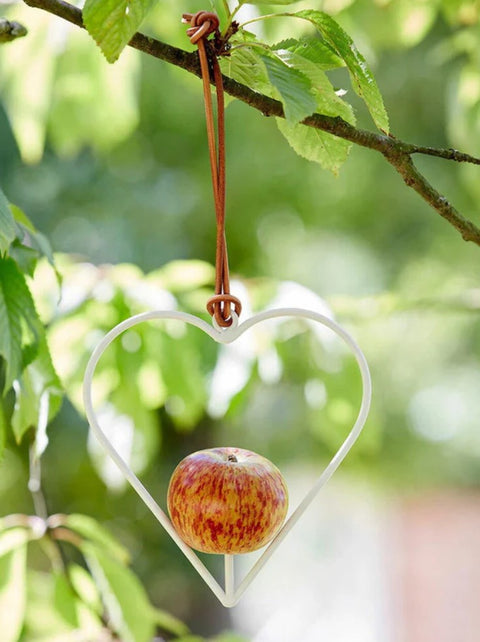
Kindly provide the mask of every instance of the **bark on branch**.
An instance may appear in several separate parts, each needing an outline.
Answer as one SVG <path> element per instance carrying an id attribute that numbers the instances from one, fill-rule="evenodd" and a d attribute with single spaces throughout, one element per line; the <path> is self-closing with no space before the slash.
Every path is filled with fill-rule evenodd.
<path id="1" fill-rule="evenodd" d="M 319 114 L 314 114 L 303 121 L 304 125 L 322 130 L 360 146 L 380 152 L 400 175 L 407 186 L 413 189 L 439 214 L 458 230 L 465 241 L 470 241 L 480 246 L 480 228 L 461 214 L 443 195 L 439 193 L 419 171 L 413 163 L 412 155 L 417 154 L 428 155 L 458 162 L 465 162 L 480 165 L 480 159 L 453 149 L 439 149 L 414 145 L 390 136 L 356 128 L 339 117 L 332 117 Z M 190 53 L 137 32 L 130 41 L 129 46 L 169 63 L 182 68 L 191 73 L 201 76 L 197 53 Z M 258 93 L 224 75 L 224 89 L 230 95 L 244 102 L 267 116 L 284 117 L 283 107 L 279 101 Z M 24 0 L 27 5 L 44 10 L 83 28 L 82 13 L 80 9 L 62 0 Z"/>

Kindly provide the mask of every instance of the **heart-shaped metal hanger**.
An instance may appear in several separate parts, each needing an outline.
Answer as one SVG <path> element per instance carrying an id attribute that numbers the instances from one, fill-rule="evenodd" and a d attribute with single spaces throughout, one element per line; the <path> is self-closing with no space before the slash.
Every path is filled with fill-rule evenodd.
<path id="1" fill-rule="evenodd" d="M 232 311 L 233 323 L 228 327 L 221 327 L 213 317 L 213 327 L 203 320 L 193 315 L 178 311 L 154 311 L 142 313 L 129 318 L 115 326 L 100 342 L 92 354 L 86 369 L 83 392 L 85 409 L 90 426 L 98 440 L 150 510 L 185 555 L 219 600 L 226 607 L 232 607 L 238 602 L 244 592 L 317 495 L 320 490 L 337 469 L 359 435 L 366 421 L 371 401 L 371 380 L 368 365 L 361 350 L 353 338 L 338 324 L 326 316 L 310 310 L 298 308 L 279 308 L 260 313 L 239 324 L 237 315 Z M 281 317 L 286 318 L 297 318 L 320 324 L 327 327 L 343 340 L 355 357 L 360 370 L 363 389 L 360 409 L 353 427 L 338 450 L 300 503 L 290 515 L 282 527 L 260 556 L 242 581 L 235 588 L 234 567 L 234 555 L 225 555 L 225 584 L 223 589 L 194 551 L 180 537 L 175 530 L 169 518 L 114 447 L 99 424 L 92 402 L 92 383 L 96 366 L 103 353 L 116 337 L 137 324 L 152 320 L 176 320 L 197 327 L 219 344 L 230 344 L 252 327 L 264 321 Z"/>

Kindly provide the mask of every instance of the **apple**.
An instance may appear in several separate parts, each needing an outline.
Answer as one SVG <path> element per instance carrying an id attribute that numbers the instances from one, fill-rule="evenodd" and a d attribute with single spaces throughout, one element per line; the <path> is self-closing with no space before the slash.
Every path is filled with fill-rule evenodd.
<path id="1" fill-rule="evenodd" d="M 259 549 L 271 540 L 284 521 L 288 507 L 288 492 L 286 484 L 278 468 L 267 459 L 251 451 L 230 447 L 218 447 L 199 451 L 191 454 L 181 461 L 173 472 L 169 485 L 167 502 L 171 520 L 176 531 L 190 547 L 205 553 L 228 554 L 246 553 Z"/>

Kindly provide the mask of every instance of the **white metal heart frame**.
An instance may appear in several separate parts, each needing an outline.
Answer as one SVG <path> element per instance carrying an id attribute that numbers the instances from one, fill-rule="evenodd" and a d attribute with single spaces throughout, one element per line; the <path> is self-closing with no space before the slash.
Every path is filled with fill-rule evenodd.
<path id="1" fill-rule="evenodd" d="M 83 392 L 86 414 L 90 425 L 96 437 L 144 502 L 185 555 L 219 600 L 227 608 L 235 605 L 253 580 L 314 499 L 320 490 L 336 470 L 358 437 L 365 423 L 369 410 L 371 398 L 371 380 L 368 365 L 363 353 L 353 338 L 338 324 L 326 316 L 306 309 L 282 308 L 262 312 L 239 324 L 237 316 L 233 313 L 233 322 L 230 327 L 222 328 L 213 319 L 213 327 L 203 320 L 193 315 L 177 311 L 154 311 L 138 314 L 118 324 L 100 341 L 91 356 L 86 369 Z M 128 329 L 140 323 L 152 320 L 177 320 L 199 328 L 219 344 L 229 344 L 255 325 L 264 321 L 280 317 L 304 319 L 318 323 L 331 329 L 350 349 L 354 355 L 360 370 L 363 389 L 361 404 L 357 418 L 345 440 L 304 498 L 296 508 L 238 586 L 235 588 L 234 567 L 234 555 L 225 555 L 225 588 L 222 588 L 194 551 L 180 538 L 167 515 L 153 498 L 149 492 L 113 446 L 99 424 L 92 402 L 92 382 L 96 366 L 103 353 L 116 337 Z"/>

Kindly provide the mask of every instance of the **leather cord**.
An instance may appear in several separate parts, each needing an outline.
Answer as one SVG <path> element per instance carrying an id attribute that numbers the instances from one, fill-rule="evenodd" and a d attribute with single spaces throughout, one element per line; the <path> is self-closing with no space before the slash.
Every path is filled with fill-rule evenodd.
<path id="1" fill-rule="evenodd" d="M 216 54 L 207 39 L 210 34 L 218 33 L 219 21 L 218 17 L 214 12 L 200 11 L 195 14 L 183 13 L 183 22 L 190 24 L 187 33 L 192 43 L 197 45 L 198 49 L 202 76 L 208 141 L 213 191 L 215 206 L 217 230 L 216 243 L 216 264 L 215 295 L 208 300 L 207 309 L 210 315 L 214 317 L 218 325 L 222 327 L 228 327 L 233 323 L 232 308 L 238 317 L 241 312 L 241 301 L 230 293 L 229 269 L 227 247 L 225 233 L 225 193 L 226 189 L 224 95 L 221 71 Z M 217 100 L 217 127 L 215 133 L 215 122 L 210 89 L 210 72 L 209 61 L 212 67 Z"/>

